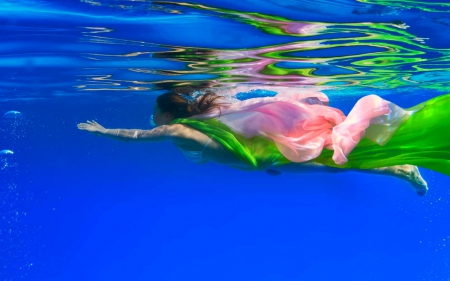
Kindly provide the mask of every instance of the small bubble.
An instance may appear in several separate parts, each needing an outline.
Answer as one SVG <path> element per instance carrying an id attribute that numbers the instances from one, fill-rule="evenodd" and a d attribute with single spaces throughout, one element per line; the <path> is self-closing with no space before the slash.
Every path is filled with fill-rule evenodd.
<path id="1" fill-rule="evenodd" d="M 3 116 L 4 118 L 11 119 L 21 119 L 22 117 L 22 113 L 18 111 L 10 111 L 6 112 Z"/>
<path id="2" fill-rule="evenodd" d="M 10 150 L 6 149 L 5 150 L 1 150 L 0 153 L 0 155 L 10 155 L 14 154 L 14 152 Z"/>

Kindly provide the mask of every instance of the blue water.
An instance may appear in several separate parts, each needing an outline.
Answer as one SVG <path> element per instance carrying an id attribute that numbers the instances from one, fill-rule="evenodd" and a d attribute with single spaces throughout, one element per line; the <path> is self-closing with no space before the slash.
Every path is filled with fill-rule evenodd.
<path id="1" fill-rule="evenodd" d="M 202 165 L 191 164 L 169 143 L 123 143 L 77 131 L 76 123 L 94 119 L 107 127 L 150 129 L 149 118 L 157 95 L 172 87 L 207 82 L 218 87 L 231 87 L 237 84 L 251 85 L 248 92 L 238 94 L 239 99 L 275 95 L 271 90 L 258 90 L 258 85 L 321 88 L 330 96 L 332 105 L 348 112 L 359 97 L 374 92 L 406 108 L 449 91 L 450 25 L 449 2 L 324 0 L 316 1 L 197 1 L 185 2 L 117 1 L 17 1 L 3 0 L 0 5 L 0 151 L 9 150 L 14 153 L 0 153 L 0 280 L 284 280 L 449 280 L 450 199 L 449 178 L 436 172 L 420 169 L 430 188 L 426 197 L 418 197 L 406 182 L 392 177 L 356 173 L 289 175 L 272 176 L 264 173 L 240 171 L 210 163 Z"/>

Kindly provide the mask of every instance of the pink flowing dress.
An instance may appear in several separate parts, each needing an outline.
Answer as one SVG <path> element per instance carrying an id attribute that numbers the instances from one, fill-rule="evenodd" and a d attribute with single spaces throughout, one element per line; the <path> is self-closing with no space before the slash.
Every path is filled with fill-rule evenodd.
<path id="1" fill-rule="evenodd" d="M 358 101 L 346 117 L 342 110 L 328 106 L 328 97 L 322 92 L 309 91 L 311 92 L 287 93 L 280 93 L 274 97 L 254 98 L 242 101 L 234 99 L 227 99 L 224 105 L 206 114 L 193 116 L 194 119 L 204 119 L 215 118 L 246 138 L 251 138 L 257 136 L 264 136 L 272 140 L 283 155 L 292 162 L 306 162 L 319 156 L 323 149 L 333 150 L 333 161 L 340 166 L 347 162 L 347 157 L 363 137 L 367 138 L 383 146 L 398 128 L 400 124 L 412 114 L 398 106 L 375 95 L 365 96 Z"/>

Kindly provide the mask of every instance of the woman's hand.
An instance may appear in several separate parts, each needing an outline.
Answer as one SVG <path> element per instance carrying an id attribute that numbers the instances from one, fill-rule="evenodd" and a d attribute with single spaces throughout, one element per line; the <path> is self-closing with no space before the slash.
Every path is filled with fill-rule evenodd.
<path id="1" fill-rule="evenodd" d="M 99 124 L 95 121 L 89 121 L 88 119 L 87 123 L 80 123 L 77 125 L 78 129 L 87 131 L 94 134 L 99 135 L 103 134 L 108 130 L 103 127 L 103 126 Z"/>

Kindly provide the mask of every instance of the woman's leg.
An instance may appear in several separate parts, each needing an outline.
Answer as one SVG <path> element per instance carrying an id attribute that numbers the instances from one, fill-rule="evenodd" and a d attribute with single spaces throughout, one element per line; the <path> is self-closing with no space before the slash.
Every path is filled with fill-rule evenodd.
<path id="1" fill-rule="evenodd" d="M 407 180 L 411 185 L 419 196 L 424 196 L 428 189 L 426 181 L 422 177 L 417 167 L 410 165 L 401 165 L 372 169 L 343 169 L 330 167 L 317 163 L 309 162 L 307 163 L 291 163 L 272 168 L 267 171 L 269 174 L 284 173 L 298 174 L 305 173 L 309 174 L 314 173 L 336 173 L 349 172 L 349 171 L 372 174 L 388 175 Z"/>

